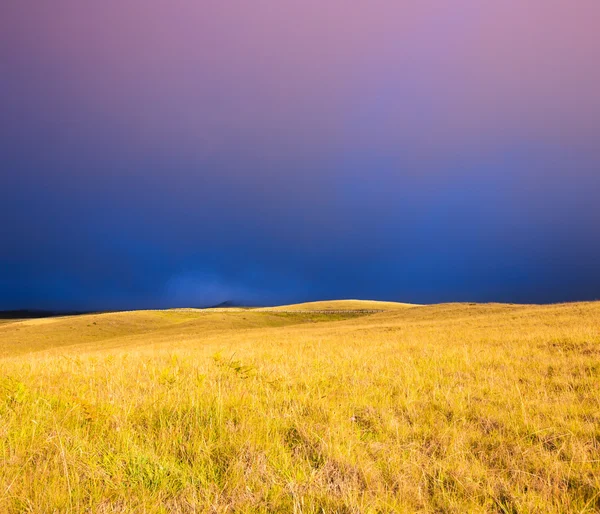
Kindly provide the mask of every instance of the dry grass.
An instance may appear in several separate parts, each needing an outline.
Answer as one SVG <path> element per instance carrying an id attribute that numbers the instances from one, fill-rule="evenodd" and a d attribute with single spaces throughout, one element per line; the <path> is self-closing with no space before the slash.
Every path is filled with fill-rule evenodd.
<path id="1" fill-rule="evenodd" d="M 334 300 L 332 301 L 325 301 L 309 302 L 275 307 L 256 309 L 259 311 L 283 311 L 287 312 L 302 311 L 357 311 L 362 310 L 367 311 L 371 310 L 378 311 L 385 311 L 396 310 L 416 306 L 412 304 L 393 302 L 361 300 Z"/>
<path id="2" fill-rule="evenodd" d="M 366 316 L 338 313 L 185 310 L 110 314 L 0 324 L 0 512 L 557 512 L 598 512 L 600 506 L 600 302 L 549 306 L 447 305 L 401 308 Z"/>

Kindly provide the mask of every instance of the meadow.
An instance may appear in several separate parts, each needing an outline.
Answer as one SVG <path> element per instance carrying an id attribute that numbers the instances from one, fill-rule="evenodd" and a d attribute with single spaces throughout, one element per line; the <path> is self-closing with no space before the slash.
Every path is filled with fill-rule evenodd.
<path id="1" fill-rule="evenodd" d="M 172 513 L 212 512 L 377 513 L 407 512 L 588 513 L 600 511 L 600 302 L 540 306 L 491 304 L 446 304 L 429 306 L 355 301 L 306 304 L 268 309 L 186 309 L 98 314 L 0 323 L 0 512 L 11 513 Z"/>

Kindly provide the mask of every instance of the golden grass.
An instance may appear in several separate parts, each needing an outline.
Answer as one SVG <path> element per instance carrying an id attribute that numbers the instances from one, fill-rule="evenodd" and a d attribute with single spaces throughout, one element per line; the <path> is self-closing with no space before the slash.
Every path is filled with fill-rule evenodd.
<path id="1" fill-rule="evenodd" d="M 256 309 L 260 311 L 284 311 L 288 312 L 295 311 L 342 311 L 379 310 L 384 311 L 400 309 L 414 306 L 414 304 L 401 303 L 395 302 L 376 301 L 364 300 L 335 300 L 331 301 L 320 301 L 266 308 Z"/>
<path id="2" fill-rule="evenodd" d="M 212 311 L 184 310 L 106 314 L 0 324 L 0 512 L 557 512 L 598 512 L 600 505 L 600 302 L 545 306 L 473 305 L 456 304 L 403 308 L 363 316 L 349 313 L 283 312 L 252 310 Z"/>

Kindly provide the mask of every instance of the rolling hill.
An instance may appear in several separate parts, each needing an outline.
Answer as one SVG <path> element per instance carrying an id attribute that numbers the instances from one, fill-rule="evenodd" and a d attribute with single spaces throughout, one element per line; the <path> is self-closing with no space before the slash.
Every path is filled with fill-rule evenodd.
<path id="1" fill-rule="evenodd" d="M 555 305 L 447 304 L 426 306 L 347 300 L 258 309 L 183 309 L 111 313 L 3 322 L 0 326 L 0 512 L 408 512 L 595 512 L 600 506 L 600 302 Z"/>
<path id="2" fill-rule="evenodd" d="M 415 306 L 411 304 L 392 302 L 376 301 L 362 300 L 333 300 L 329 301 L 321 301 L 311 302 L 258 309 L 265 311 L 284 311 L 288 312 L 297 311 L 385 311 L 400 309 Z"/>

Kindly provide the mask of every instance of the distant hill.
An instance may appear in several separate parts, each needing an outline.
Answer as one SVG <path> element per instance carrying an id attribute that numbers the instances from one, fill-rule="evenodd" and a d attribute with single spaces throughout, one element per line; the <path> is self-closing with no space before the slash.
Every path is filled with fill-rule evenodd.
<path id="1" fill-rule="evenodd" d="M 244 307 L 246 306 L 242 304 L 231 300 L 228 300 L 207 308 L 239 308 Z"/>
<path id="2" fill-rule="evenodd" d="M 387 311 L 401 309 L 415 306 L 415 304 L 366 300 L 356 300 L 351 299 L 347 300 L 318 301 L 264 308 L 258 310 L 281 311 L 375 311 Z"/>
<path id="3" fill-rule="evenodd" d="M 52 311 L 40 310 L 7 310 L 5 311 L 0 311 L 0 319 L 30 319 L 45 318 L 59 316 L 66 316 L 73 315 L 86 314 L 83 312 L 77 312 L 73 311 L 67 312 Z"/>

